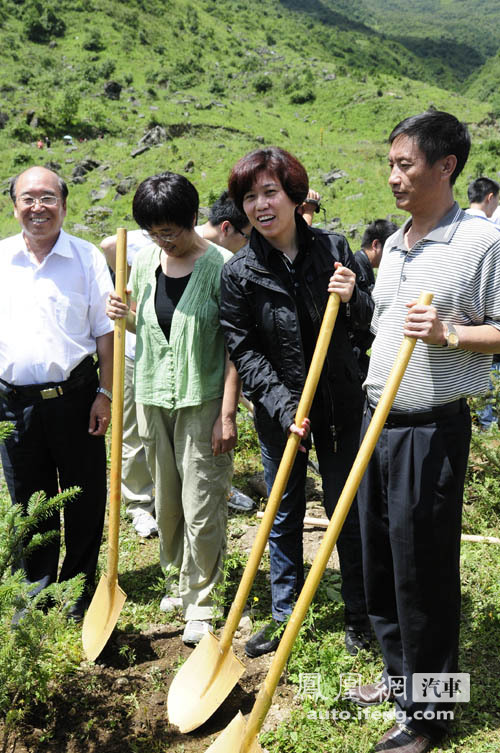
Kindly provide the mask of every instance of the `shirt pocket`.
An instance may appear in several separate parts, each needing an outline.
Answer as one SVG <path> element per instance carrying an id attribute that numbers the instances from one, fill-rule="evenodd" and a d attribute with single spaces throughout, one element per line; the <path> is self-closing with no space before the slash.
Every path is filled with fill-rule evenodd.
<path id="1" fill-rule="evenodd" d="M 78 293 L 72 292 L 69 297 L 59 295 L 56 307 L 56 318 L 59 325 L 63 331 L 69 334 L 85 334 L 89 328 L 88 319 L 88 302 L 85 296 Z"/>

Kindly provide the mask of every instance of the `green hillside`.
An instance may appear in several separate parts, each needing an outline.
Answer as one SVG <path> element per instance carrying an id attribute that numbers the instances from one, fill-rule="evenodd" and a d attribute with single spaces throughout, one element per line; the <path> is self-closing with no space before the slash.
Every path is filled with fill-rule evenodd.
<path id="1" fill-rule="evenodd" d="M 464 202 L 467 180 L 483 172 L 494 174 L 499 169 L 500 127 L 492 114 L 494 97 L 473 98 L 433 85 L 433 61 L 407 50 L 387 34 L 386 24 L 372 17 L 380 31 L 369 28 L 366 18 L 378 2 L 366 0 L 352 13 L 347 2 L 282 0 L 263 0 L 258 4 L 228 0 L 147 0 L 87 2 L 83 0 L 52 2 L 0 0 L 0 146 L 3 157 L 0 167 L 0 236 L 18 231 L 7 192 L 8 179 L 30 164 L 50 164 L 71 184 L 67 228 L 96 241 L 124 223 L 131 227 L 130 198 L 139 180 L 163 169 L 185 172 L 196 185 L 206 206 L 224 185 L 231 166 L 244 152 L 261 144 L 274 143 L 294 151 L 308 167 L 312 185 L 322 193 L 328 218 L 340 218 L 341 226 L 353 236 L 368 220 L 394 212 L 392 198 L 387 186 L 386 136 L 399 119 L 432 106 L 450 110 L 471 124 L 475 145 L 466 173 L 457 186 L 459 198 Z M 37 150 L 36 141 L 49 137 L 51 149 Z M 62 140 L 66 133 L 74 138 L 71 145 Z M 398 7 L 398 22 L 404 14 Z"/>

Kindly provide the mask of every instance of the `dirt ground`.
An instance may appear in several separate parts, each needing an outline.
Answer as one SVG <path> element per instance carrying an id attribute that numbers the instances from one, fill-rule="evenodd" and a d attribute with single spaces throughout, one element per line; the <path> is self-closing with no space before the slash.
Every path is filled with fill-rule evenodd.
<path id="1" fill-rule="evenodd" d="M 246 672 L 224 703 L 203 726 L 188 734 L 182 734 L 167 720 L 167 697 L 170 684 L 181 663 L 193 651 L 181 642 L 183 623 L 176 618 L 171 622 L 153 625 L 146 632 L 129 633 L 116 629 L 96 664 L 83 663 L 75 675 L 67 679 L 52 701 L 52 722 L 47 731 L 46 720 L 47 708 L 41 709 L 39 720 L 35 712 L 24 727 L 16 753 L 94 753 L 158 753 L 168 751 L 174 753 L 200 753 L 206 750 L 217 736 L 240 710 L 245 714 L 249 713 L 274 654 L 251 660 L 244 655 L 244 645 L 253 628 L 248 617 L 242 630 L 237 631 L 233 644 L 234 653 L 245 664 Z M 274 728 L 285 718 L 294 704 L 295 687 L 286 684 L 283 676 L 262 730 Z M 304 534 L 305 559 L 311 562 L 324 533 L 324 529 L 307 527 Z M 237 534 L 238 548 L 249 552 L 258 525 L 243 524 Z M 312 509 L 310 502 L 307 514 L 324 517 L 322 508 Z M 329 565 L 336 569 L 338 562 L 335 552 Z"/>

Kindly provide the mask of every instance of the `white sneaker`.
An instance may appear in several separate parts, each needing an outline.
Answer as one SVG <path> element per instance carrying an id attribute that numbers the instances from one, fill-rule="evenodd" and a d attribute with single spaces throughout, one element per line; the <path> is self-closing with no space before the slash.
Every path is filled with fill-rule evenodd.
<path id="1" fill-rule="evenodd" d="M 159 609 L 164 612 L 170 612 L 181 607 L 183 603 L 182 598 L 166 595 L 162 598 Z"/>
<path id="2" fill-rule="evenodd" d="M 134 515 L 132 523 L 138 535 L 143 538 L 147 538 L 158 534 L 158 526 L 154 517 L 148 512 L 144 510 L 139 510 Z"/>
<path id="3" fill-rule="evenodd" d="M 190 620 L 186 623 L 182 638 L 182 640 L 185 644 L 190 645 L 196 644 L 200 642 L 205 634 L 211 630 L 211 626 L 210 622 L 199 620 Z"/>
<path id="4" fill-rule="evenodd" d="M 234 487 L 231 487 L 230 493 L 228 499 L 228 506 L 234 509 L 244 511 L 249 511 L 253 509 L 255 503 L 251 498 L 240 491 Z"/>

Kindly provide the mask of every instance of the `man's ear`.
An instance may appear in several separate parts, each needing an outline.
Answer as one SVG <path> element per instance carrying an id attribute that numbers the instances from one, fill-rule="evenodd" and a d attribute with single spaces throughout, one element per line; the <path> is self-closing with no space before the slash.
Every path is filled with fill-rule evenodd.
<path id="1" fill-rule="evenodd" d="M 232 226 L 230 222 L 226 220 L 224 220 L 221 224 L 220 226 L 222 234 L 225 236 L 229 235 L 232 229 Z"/>
<path id="2" fill-rule="evenodd" d="M 443 177 L 447 179 L 451 177 L 456 167 L 457 163 L 457 156 L 451 154 L 442 159 L 441 164 L 441 169 Z"/>

